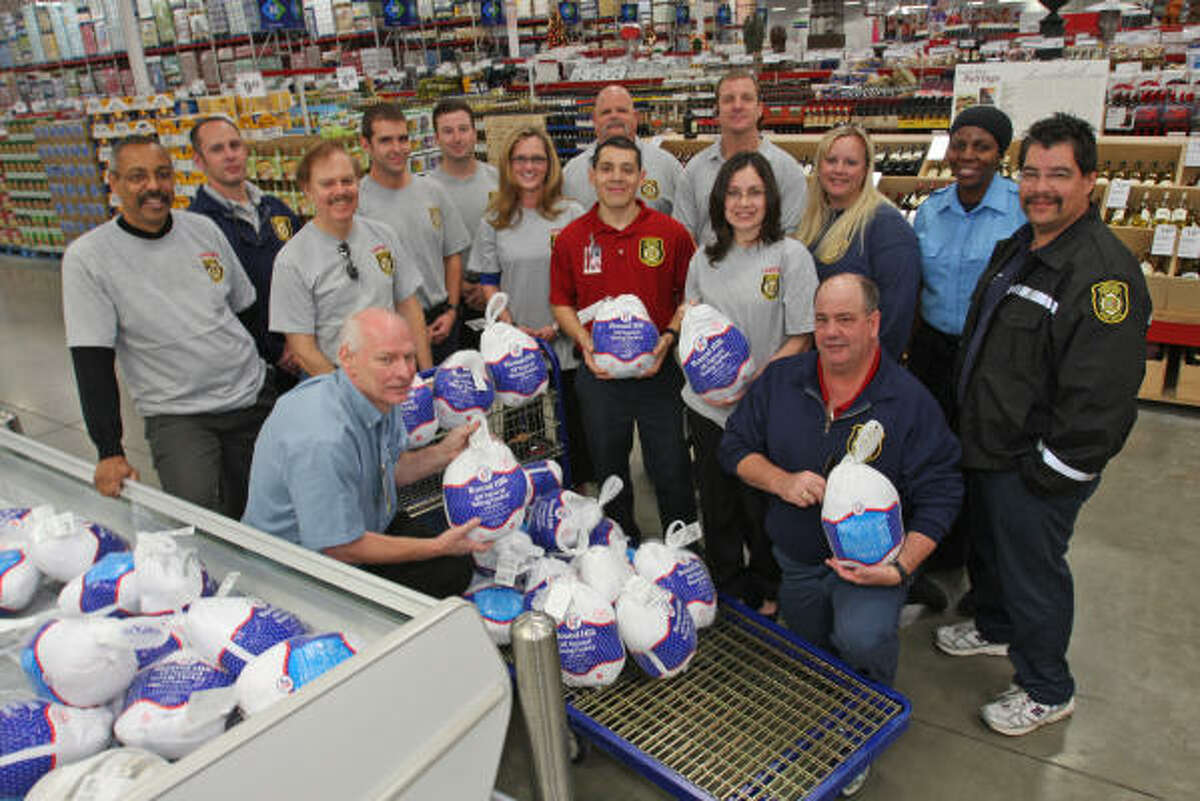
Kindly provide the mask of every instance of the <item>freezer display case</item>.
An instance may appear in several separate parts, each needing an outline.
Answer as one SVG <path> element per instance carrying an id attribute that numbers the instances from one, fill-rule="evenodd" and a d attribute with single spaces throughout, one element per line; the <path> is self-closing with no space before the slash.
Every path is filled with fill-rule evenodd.
<path id="1" fill-rule="evenodd" d="M 189 540 L 216 581 L 233 581 L 233 594 L 253 597 L 296 614 L 313 632 L 340 631 L 352 635 L 362 645 L 358 653 L 264 711 L 230 725 L 224 733 L 170 765 L 151 773 L 125 797 L 130 801 L 228 798 L 329 799 L 487 799 L 491 794 L 511 709 L 512 691 L 508 674 L 473 607 L 457 598 L 439 602 L 136 483 L 128 483 L 121 499 L 104 498 L 91 487 L 92 465 L 0 427 L 0 508 L 51 505 L 107 527 L 133 543 L 139 533 L 195 527 Z M 29 681 L 14 658 L 0 660 L 0 699 L 32 695 Z M 27 615 L 54 606 L 60 584 L 44 583 Z M 30 632 L 0 634 L 0 648 L 14 656 Z"/>

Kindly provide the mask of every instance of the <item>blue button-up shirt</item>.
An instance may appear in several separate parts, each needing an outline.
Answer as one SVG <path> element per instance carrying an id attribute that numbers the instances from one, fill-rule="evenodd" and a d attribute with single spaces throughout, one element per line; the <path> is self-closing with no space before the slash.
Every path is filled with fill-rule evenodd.
<path id="1" fill-rule="evenodd" d="M 409 445 L 399 406 L 386 413 L 381 412 L 351 383 L 342 370 L 309 379 L 281 397 L 263 425 L 255 446 L 249 485 L 249 500 L 242 519 L 245 524 L 315 550 L 351 543 L 368 531 L 384 532 L 396 512 L 395 464 Z"/>
<path id="2" fill-rule="evenodd" d="M 1019 203 L 1017 184 L 997 174 L 992 180 L 981 202 L 969 212 L 962 208 L 955 183 L 935 191 L 919 208 L 914 224 L 920 247 L 923 279 L 920 309 L 924 321 L 941 332 L 955 336 L 961 335 L 973 291 L 988 262 L 996 243 L 1011 236 L 1026 220 Z"/>

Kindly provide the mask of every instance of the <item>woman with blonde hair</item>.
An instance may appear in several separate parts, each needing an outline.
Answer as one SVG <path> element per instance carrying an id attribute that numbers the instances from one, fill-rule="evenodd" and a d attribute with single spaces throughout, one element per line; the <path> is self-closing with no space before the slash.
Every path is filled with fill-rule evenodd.
<path id="1" fill-rule="evenodd" d="M 577 360 L 571 339 L 559 336 L 549 304 L 551 245 L 558 233 L 586 211 L 577 203 L 562 196 L 562 170 L 554 145 L 544 129 L 530 126 L 514 130 L 505 142 L 499 164 L 499 187 L 489 202 L 473 242 L 468 270 L 477 273 L 486 303 L 498 290 L 508 294 L 507 309 L 501 317 L 533 336 L 551 343 L 561 367 L 561 386 L 571 447 L 572 476 L 578 482 L 589 479 L 584 435 L 573 388 Z"/>
<path id="2" fill-rule="evenodd" d="M 844 125 L 830 130 L 818 143 L 814 170 L 810 176 L 807 206 L 795 234 L 808 248 L 814 257 L 819 279 L 843 272 L 854 272 L 871 278 L 879 287 L 881 316 L 879 336 L 882 347 L 893 359 L 900 360 L 906 348 L 913 324 L 920 285 L 920 247 L 914 231 L 898 210 L 877 190 L 871 175 L 874 162 L 874 147 L 869 135 L 858 125 Z"/>

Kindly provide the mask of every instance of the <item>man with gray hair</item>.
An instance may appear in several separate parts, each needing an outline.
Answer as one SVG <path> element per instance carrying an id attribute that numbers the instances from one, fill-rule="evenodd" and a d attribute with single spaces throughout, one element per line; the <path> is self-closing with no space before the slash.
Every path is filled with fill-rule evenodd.
<path id="1" fill-rule="evenodd" d="M 338 355 L 340 369 L 307 380 L 281 398 L 263 426 L 255 448 L 250 477 L 250 498 L 242 522 L 439 598 L 465 591 L 473 568 L 468 554 L 489 547 L 466 538 L 478 518 L 435 535 L 410 522 L 397 508 L 397 488 L 439 472 L 464 449 L 475 424 L 453 429 L 438 443 L 411 452 L 399 405 L 404 401 L 416 371 L 416 347 L 406 320 L 391 310 L 375 307 L 355 313 L 342 327 Z"/>

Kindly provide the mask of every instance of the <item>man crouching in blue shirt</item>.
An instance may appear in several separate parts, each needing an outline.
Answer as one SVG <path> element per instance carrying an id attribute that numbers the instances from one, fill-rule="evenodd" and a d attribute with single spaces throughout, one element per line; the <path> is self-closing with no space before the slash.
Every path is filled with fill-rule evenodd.
<path id="1" fill-rule="evenodd" d="M 476 518 L 434 536 L 406 524 L 403 537 L 397 530 L 397 488 L 439 472 L 464 449 L 477 423 L 451 430 L 438 444 L 407 452 L 407 435 L 398 405 L 404 401 L 416 371 L 415 344 L 404 319 L 390 310 L 370 307 L 352 316 L 342 327 L 338 355 L 341 369 L 307 380 L 279 400 L 262 428 L 255 446 L 251 470 L 249 500 L 242 522 L 439 598 L 463 592 L 473 571 L 469 554 L 490 547 L 466 538 L 480 520 Z"/>
<path id="2" fill-rule="evenodd" d="M 898 624 L 909 577 L 936 546 L 957 515 L 963 491 L 959 469 L 960 447 L 929 391 L 881 350 L 878 337 L 880 321 L 878 289 L 868 277 L 847 273 L 826 278 L 818 287 L 814 301 L 816 351 L 771 362 L 729 418 L 719 454 L 723 468 L 770 495 L 766 525 L 783 576 L 778 600 L 787 626 L 806 640 L 835 653 L 864 675 L 890 685 L 895 680 L 899 651 Z M 870 465 L 887 477 L 899 492 L 906 534 L 897 558 L 888 564 L 848 567 L 833 559 L 822 528 L 821 511 L 828 473 L 846 454 L 861 425 L 874 418 L 884 429 L 883 443 Z"/>

